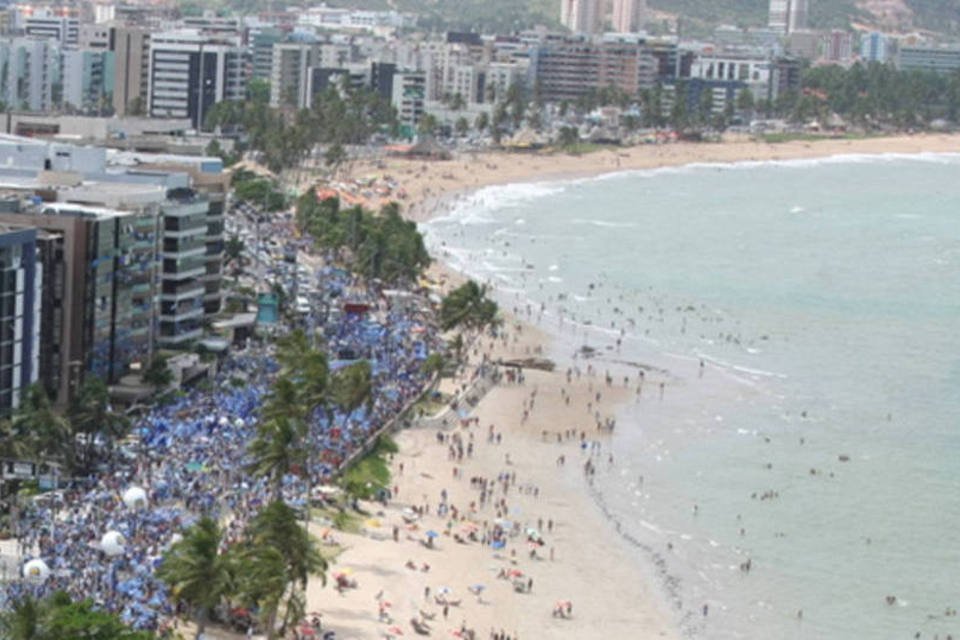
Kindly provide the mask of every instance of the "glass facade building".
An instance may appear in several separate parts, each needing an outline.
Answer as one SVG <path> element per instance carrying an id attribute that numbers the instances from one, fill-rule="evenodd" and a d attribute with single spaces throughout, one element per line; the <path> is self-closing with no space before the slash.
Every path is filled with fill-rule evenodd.
<path id="1" fill-rule="evenodd" d="M 37 253 L 37 229 L 0 226 L 0 415 L 8 415 L 18 408 L 24 389 L 38 380 L 40 343 L 39 325 L 42 283 L 42 271 L 38 268 Z"/>

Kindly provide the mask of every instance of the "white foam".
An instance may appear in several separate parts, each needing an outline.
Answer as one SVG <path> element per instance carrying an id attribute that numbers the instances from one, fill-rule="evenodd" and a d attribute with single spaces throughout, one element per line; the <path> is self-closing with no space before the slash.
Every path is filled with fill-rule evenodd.
<path id="1" fill-rule="evenodd" d="M 639 226 L 637 223 L 621 223 L 595 219 L 587 219 L 577 218 L 570 221 L 572 224 L 585 225 L 590 225 L 605 228 L 635 228 Z"/>

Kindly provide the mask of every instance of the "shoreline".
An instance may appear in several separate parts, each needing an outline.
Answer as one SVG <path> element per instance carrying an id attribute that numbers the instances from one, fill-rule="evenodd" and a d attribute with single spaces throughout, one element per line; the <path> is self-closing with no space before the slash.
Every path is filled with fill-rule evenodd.
<path id="1" fill-rule="evenodd" d="M 608 468 L 609 432 L 598 432 L 593 420 L 613 418 L 632 396 L 627 388 L 605 386 L 598 370 L 566 382 L 562 367 L 554 371 L 526 370 L 524 383 L 500 382 L 481 398 L 465 423 L 441 428 L 415 426 L 396 434 L 400 450 L 392 464 L 397 494 L 390 506 L 370 505 L 371 519 L 378 520 L 361 535 L 338 534 L 346 548 L 329 574 L 348 569 L 359 585 L 331 601 L 330 591 L 310 593 L 309 606 L 323 609 L 325 626 L 357 638 L 383 638 L 386 629 L 395 624 L 409 634 L 408 618 L 425 613 L 454 632 L 459 625 L 486 639 L 502 632 L 511 639 L 535 637 L 560 638 L 588 637 L 591 629 L 602 627 L 608 638 L 681 638 L 655 566 L 639 560 L 609 519 L 600 514 L 585 477 L 585 464 Z M 476 365 L 481 352 L 491 359 L 537 356 L 556 346 L 554 339 L 535 327 L 511 320 L 503 342 L 482 338 L 472 364 Z M 516 533 L 499 553 L 477 542 L 459 544 L 452 536 L 469 523 L 485 533 L 499 516 L 516 523 Z M 483 477 L 497 485 L 495 500 L 507 500 L 507 512 L 481 502 L 472 479 Z M 495 578 L 499 570 L 518 571 L 535 585 L 530 593 L 516 593 L 509 581 Z M 452 599 L 462 601 L 444 622 L 432 595 L 444 587 L 451 589 Z M 545 545 L 531 558 L 523 533 L 531 527 L 541 532 Z M 375 594 L 390 602 L 390 622 L 377 623 Z M 570 600 L 574 613 L 568 620 L 550 615 L 555 602 Z M 460 519 L 436 515 L 437 504 L 445 494 L 451 508 L 459 507 Z M 424 508 L 427 512 L 411 530 L 403 520 L 403 509 Z M 457 438 L 473 451 L 461 460 L 451 460 L 449 446 Z M 441 531 L 434 549 L 421 544 L 424 531 Z M 496 479 L 505 473 L 516 476 L 504 492 Z M 485 587 L 477 601 L 467 590 L 478 583 Z M 392 526 L 401 528 L 398 542 L 391 540 Z M 450 389 L 459 388 L 465 378 L 447 382 Z M 500 437 L 488 440 L 491 426 Z M 438 443 L 437 432 L 445 434 L 446 443 Z M 428 586 L 432 596 L 420 598 Z M 581 447 L 581 436 L 591 446 Z M 409 560 L 417 569 L 404 568 Z"/>
<path id="2" fill-rule="evenodd" d="M 612 593 L 605 598 L 588 600 L 585 586 L 550 595 L 575 600 L 575 617 L 564 626 L 543 626 L 549 602 L 534 597 L 540 612 L 534 612 L 530 597 L 497 591 L 496 612 L 484 611 L 484 606 L 456 611 L 454 617 L 485 638 L 488 626 L 493 637 L 498 619 L 509 637 L 579 637 L 601 623 L 610 638 L 685 637 L 701 632 L 696 603 L 680 610 L 676 606 L 675 580 L 656 548 L 621 533 L 616 518 L 607 512 L 598 490 L 576 475 L 568 474 L 558 480 L 539 454 L 542 444 L 524 421 L 516 418 L 517 388 L 497 386 L 470 413 L 480 419 L 479 437 L 492 417 L 511 443 L 511 467 L 524 472 L 523 479 L 551 496 L 551 507 L 584 515 L 558 545 L 578 547 L 602 540 L 605 552 L 587 557 L 564 558 L 537 570 L 537 591 L 571 580 L 557 575 L 583 576 L 596 569 L 617 574 L 616 583 L 635 585 L 639 590 L 632 599 Z M 854 155 L 942 153 L 960 151 L 960 135 L 924 135 L 854 140 L 801 141 L 784 143 L 729 142 L 717 144 L 680 144 L 602 151 L 584 156 L 493 153 L 435 163 L 387 158 L 382 165 L 356 165 L 354 175 L 380 170 L 399 180 L 409 196 L 404 206 L 408 218 L 421 223 L 448 212 L 458 200 L 488 186 L 588 178 L 613 173 L 697 164 L 784 161 Z M 362 574 L 360 600 L 347 593 L 343 606 L 327 613 L 334 629 L 347 622 L 350 637 L 381 638 L 384 632 L 374 632 L 370 582 L 378 584 L 396 599 L 401 591 L 416 595 L 427 585 L 459 582 L 454 592 L 462 595 L 466 576 L 488 585 L 492 582 L 482 569 L 492 562 L 482 551 L 466 550 L 441 536 L 442 550 L 433 557 L 455 568 L 438 574 L 404 573 L 398 549 L 381 549 L 392 542 L 372 542 L 350 536 L 351 546 L 338 560 L 338 566 L 350 567 L 361 559 L 373 566 L 372 557 L 381 557 L 379 571 Z M 416 428 L 399 433 L 400 454 L 394 467 L 401 503 L 377 512 L 377 519 L 395 518 L 402 505 L 436 502 L 440 490 L 448 490 L 452 503 L 461 504 L 473 494 L 451 487 L 442 447 L 430 446 L 436 430 Z M 513 357 L 531 354 L 532 349 L 554 352 L 562 340 L 559 331 L 546 336 L 533 317 L 517 321 L 523 339 L 514 345 Z M 557 393 L 563 385 L 561 373 L 529 372 L 526 390 Z M 432 274 L 443 283 L 458 284 L 465 276 L 436 255 Z M 504 463 L 485 454 L 476 468 L 493 477 L 505 469 Z M 620 636 L 615 625 L 608 633 L 611 618 L 619 620 L 616 602 L 630 602 L 630 613 Z M 630 405 L 628 396 L 620 399 L 604 398 L 604 411 L 615 416 Z M 577 405 L 594 392 L 586 381 L 566 391 Z M 561 424 L 583 420 L 573 409 L 562 408 L 549 420 Z M 400 462 L 420 473 L 415 477 L 396 475 Z M 393 621 L 410 633 L 404 616 Z M 435 528 L 442 528 L 442 519 L 426 520 Z M 530 508 L 524 498 L 521 503 L 522 515 Z M 695 398 L 704 391 L 686 388 Z M 408 545 L 401 541 L 401 554 L 408 553 Z M 563 443 L 569 457 L 576 453 Z M 603 435 L 602 453 L 609 438 Z M 532 617 L 533 627 L 523 626 Z M 317 606 L 329 602 L 329 594 Z M 461 436 L 472 437 L 468 428 Z"/>
<path id="3" fill-rule="evenodd" d="M 579 156 L 556 152 L 520 152 L 488 151 L 459 155 L 448 161 L 427 161 L 388 157 L 377 160 L 356 162 L 340 177 L 344 183 L 372 175 L 388 176 L 402 187 L 407 197 L 401 202 L 405 217 L 417 223 L 426 222 L 446 212 L 452 202 L 486 187 L 592 178 L 622 172 L 659 169 L 700 164 L 726 164 L 817 159 L 848 155 L 867 155 L 941 153 L 960 152 L 960 134 L 918 134 L 858 139 L 825 139 L 813 141 L 800 140 L 777 143 L 758 142 L 741 138 L 715 143 L 674 143 L 603 149 Z M 375 208 L 386 201 L 367 203 Z"/>

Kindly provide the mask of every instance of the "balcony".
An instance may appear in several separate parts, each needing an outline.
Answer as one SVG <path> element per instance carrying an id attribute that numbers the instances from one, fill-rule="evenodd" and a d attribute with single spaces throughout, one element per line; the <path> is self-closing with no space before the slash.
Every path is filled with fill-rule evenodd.
<path id="1" fill-rule="evenodd" d="M 186 330 L 174 335 L 160 335 L 158 338 L 158 343 L 161 347 L 172 348 L 180 347 L 188 343 L 196 340 L 202 337 L 203 333 L 202 327 L 190 330 Z"/>
<path id="2" fill-rule="evenodd" d="M 165 260 L 181 260 L 192 257 L 198 256 L 202 256 L 206 254 L 206 250 L 205 246 L 201 245 L 199 247 L 195 246 L 180 248 L 176 248 L 169 250 L 165 247 L 162 253 L 162 258 Z"/>
<path id="3" fill-rule="evenodd" d="M 161 293 L 161 300 L 173 302 L 191 298 L 196 298 L 204 294 L 205 288 L 201 282 L 197 281 L 191 281 L 191 282 L 178 285 L 170 282 L 164 282 Z"/>
<path id="4" fill-rule="evenodd" d="M 204 314 L 203 306 L 195 306 L 191 302 L 189 306 L 179 307 L 162 310 L 159 317 L 161 322 L 166 323 L 173 323 L 182 322 L 200 317 Z"/>

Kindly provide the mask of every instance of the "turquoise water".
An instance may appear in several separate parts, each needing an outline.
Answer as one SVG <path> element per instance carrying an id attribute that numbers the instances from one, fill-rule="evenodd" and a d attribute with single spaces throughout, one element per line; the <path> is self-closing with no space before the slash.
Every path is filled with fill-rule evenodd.
<path id="1" fill-rule="evenodd" d="M 612 175 L 597 179 L 488 188 L 459 201 L 451 214 L 424 226 L 432 249 L 455 266 L 494 285 L 503 305 L 530 315 L 559 336 L 559 352 L 568 355 L 585 342 L 601 349 L 600 365 L 633 376 L 625 362 L 640 362 L 667 369 L 664 399 L 658 400 L 653 384 L 622 415 L 612 443 L 618 462 L 597 477 L 598 499 L 646 561 L 659 560 L 666 574 L 665 592 L 685 631 L 707 638 L 865 638 L 960 637 L 960 618 L 944 614 L 960 602 L 960 337 L 960 154 L 869 157 L 847 156 L 814 161 L 699 166 Z M 750 558 L 749 574 L 738 567 Z"/>

